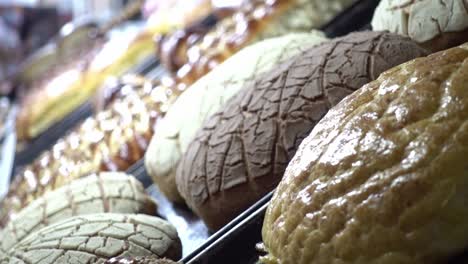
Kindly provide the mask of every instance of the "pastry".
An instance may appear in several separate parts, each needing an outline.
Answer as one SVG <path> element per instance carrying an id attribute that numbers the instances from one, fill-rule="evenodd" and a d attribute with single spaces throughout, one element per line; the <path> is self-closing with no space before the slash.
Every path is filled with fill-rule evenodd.
<path id="1" fill-rule="evenodd" d="M 71 264 L 92 263 L 103 263 L 108 259 L 115 257 L 155 257 L 177 259 L 181 258 L 181 243 L 176 230 L 171 224 L 159 218 L 145 215 L 108 214 L 96 214 L 73 217 L 49 226 L 29 235 L 9 251 L 9 255 L 0 261 L 1 264 L 12 263 L 44 264 L 61 263 Z"/>
<path id="2" fill-rule="evenodd" d="M 364 84 L 377 78 L 381 72 L 401 63 L 426 54 L 424 50 L 408 38 L 393 34 L 378 32 L 358 32 L 320 44 L 305 51 L 257 78 L 227 102 L 222 109 L 207 119 L 183 155 L 176 173 L 176 182 L 178 190 L 187 203 L 204 221 L 210 229 L 217 230 L 276 187 L 282 176 L 287 165 L 300 143 L 330 108 L 340 102 L 342 98 L 359 88 Z"/>
<path id="3" fill-rule="evenodd" d="M 114 258 L 109 260 L 104 263 L 107 264 L 177 264 L 177 263 L 173 261 L 168 259 L 164 259 L 150 258 L 143 257 L 141 258 Z"/>
<path id="4" fill-rule="evenodd" d="M 406 35 L 426 48 L 435 51 L 446 49 L 468 41 L 468 1 L 462 0 L 382 0 L 376 10 L 372 22 L 372 26 L 374 30 L 386 30 L 396 33 Z"/>
<path id="5" fill-rule="evenodd" d="M 326 39 L 320 31 L 311 33 L 301 33 L 289 34 L 281 37 L 265 40 L 245 48 L 237 53 L 196 82 L 180 96 L 157 127 L 145 156 L 145 166 L 149 174 L 162 192 L 171 200 L 175 202 L 183 202 L 177 190 L 175 183 L 175 170 L 182 154 L 186 151 L 191 140 L 206 118 L 221 108 L 224 103 L 246 85 L 254 80 L 256 76 L 273 68 L 277 63 L 293 56 L 305 50 L 315 44 L 322 42 Z"/>
<path id="6" fill-rule="evenodd" d="M 386 263 L 417 264 L 448 263 L 448 258 L 465 251 L 468 246 L 468 218 L 467 196 L 468 175 L 466 158 L 468 154 L 468 44 L 460 46 L 403 64 L 390 70 L 348 97 L 329 112 L 302 143 L 294 158 L 289 164 L 285 174 L 267 210 L 263 227 L 263 240 L 269 255 L 263 259 L 263 263 Z"/>
<path id="7" fill-rule="evenodd" d="M 126 72 L 139 62 L 148 57 L 153 56 L 154 50 L 154 35 L 163 31 L 160 25 L 149 24 L 144 30 L 132 37 L 124 36 L 113 38 L 106 42 L 102 41 L 100 37 L 96 39 L 96 47 L 90 50 L 88 46 L 80 54 L 73 58 L 68 59 L 63 63 L 58 63 L 54 66 L 54 70 L 49 71 L 47 75 L 27 85 L 34 86 L 23 101 L 19 111 L 17 123 L 18 139 L 22 141 L 33 139 L 88 100 L 104 82 L 109 76 L 118 76 Z M 189 15 L 189 9 L 179 10 L 182 15 Z M 181 17 L 181 15 L 172 13 L 171 16 Z M 179 8 L 184 1 L 180 1 Z M 106 32 L 105 28 L 100 30 Z"/>
<path id="8" fill-rule="evenodd" d="M 311 0 L 275 0 L 271 1 L 263 0 L 245 0 L 233 14 L 223 19 L 211 30 L 202 30 L 190 28 L 184 30 L 180 30 L 162 37 L 158 41 L 158 56 L 162 64 L 171 72 L 176 72 L 177 77 L 190 80 L 206 73 L 231 55 L 247 45 L 263 39 L 295 32 L 306 32 L 324 25 L 339 13 L 352 4 L 356 0 L 331 0 L 327 1 Z"/>
<path id="9" fill-rule="evenodd" d="M 101 173 L 98 175 L 92 175 L 82 179 L 76 180 L 62 187 L 48 193 L 32 202 L 11 219 L 4 229 L 0 231 L 0 251 L 8 252 L 12 247 L 26 236 L 35 231 L 42 228 L 73 216 L 97 213 L 116 213 L 135 214 L 140 213 L 152 215 L 156 213 L 156 203 L 146 194 L 142 184 L 133 177 L 122 173 L 117 173 Z"/>
<path id="10" fill-rule="evenodd" d="M 142 158 L 152 136 L 155 122 L 163 116 L 169 106 L 180 93 L 179 87 L 172 83 L 168 88 L 164 84 L 158 85 L 149 81 L 146 81 L 139 86 L 134 87 L 134 92 L 125 97 L 116 100 L 104 111 L 89 118 L 59 141 L 49 150 L 40 155 L 32 164 L 26 166 L 23 172 L 16 175 L 13 179 L 6 197 L 0 203 L 0 226 L 4 226 L 8 220 L 10 215 L 14 214 L 31 202 L 46 192 L 60 187 L 76 179 L 102 171 L 124 171 L 136 162 Z"/>

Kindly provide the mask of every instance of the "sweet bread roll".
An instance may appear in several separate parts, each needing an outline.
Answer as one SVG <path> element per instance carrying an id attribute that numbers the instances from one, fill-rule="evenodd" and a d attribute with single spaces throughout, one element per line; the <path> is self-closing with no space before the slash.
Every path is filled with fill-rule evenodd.
<path id="1" fill-rule="evenodd" d="M 462 252 L 468 247 L 467 200 L 468 173 L 467 169 L 468 143 L 468 44 L 403 64 L 390 70 L 348 97 L 329 112 L 302 143 L 286 171 L 267 210 L 263 227 L 263 240 L 269 255 L 263 259 L 263 263 L 344 263 L 387 263 L 418 264 L 447 263 L 449 258 Z"/>
<path id="2" fill-rule="evenodd" d="M 303 33 L 289 34 L 282 37 L 268 39 L 245 48 L 237 53 L 196 82 L 180 96 L 157 127 L 145 156 L 145 165 L 148 172 L 163 193 L 171 200 L 177 202 L 184 202 L 178 193 L 175 183 L 175 171 L 182 154 L 186 151 L 197 130 L 201 127 L 204 120 L 222 107 L 224 103 L 246 85 L 254 81 L 255 77 L 273 68 L 276 64 L 301 52 L 312 46 L 325 40 L 324 36 L 321 32 Z"/>
<path id="3" fill-rule="evenodd" d="M 176 173 L 176 182 L 178 190 L 187 203 L 204 221 L 209 228 L 215 230 L 223 226 L 270 191 L 274 189 L 280 180 L 288 163 L 293 156 L 300 143 L 330 108 L 340 102 L 342 98 L 359 88 L 364 84 L 377 78 L 381 72 L 401 63 L 426 54 L 424 50 L 408 38 L 393 34 L 378 32 L 359 32 L 319 44 L 277 66 L 248 84 L 224 105 L 222 109 L 207 119 L 190 144 L 182 158 Z"/>
<path id="4" fill-rule="evenodd" d="M 433 51 L 437 51 L 453 47 L 468 41 L 468 2 L 465 0 L 420 0 L 416 1 L 400 0 L 382 0 L 376 10 L 372 22 L 372 26 L 374 30 L 386 30 L 396 33 L 406 35 L 426 48 Z"/>
<path id="5" fill-rule="evenodd" d="M 295 32 L 307 32 L 328 22 L 336 15 L 352 4 L 356 0 L 331 0 L 327 1 L 313 0 L 275 0 L 271 1 L 261 0 L 245 0 L 233 14 L 223 19 L 212 29 L 194 30 L 193 28 L 177 31 L 159 40 L 158 55 L 162 63 L 169 71 L 177 73 L 177 77 L 190 80 L 197 76 L 203 75 L 210 70 L 243 47 L 256 41 Z"/>
<path id="6" fill-rule="evenodd" d="M 12 215 L 11 219 L 4 229 L 0 231 L 0 251 L 7 252 L 17 243 L 31 233 L 47 226 L 74 216 L 97 213 L 115 213 L 136 214 L 140 213 L 145 214 L 152 215 L 156 213 L 156 204 L 146 192 L 142 184 L 133 177 L 122 173 L 115 173 L 101 173 L 97 175 L 92 175 L 72 182 L 62 187 L 47 193 L 43 196 L 33 201 L 16 215 Z"/>
<path id="7" fill-rule="evenodd" d="M 79 126 L 57 142 L 50 150 L 43 153 L 31 164 L 26 167 L 23 172 L 15 176 L 5 197 L 0 204 L 0 226 L 4 226 L 8 220 L 8 216 L 16 212 L 46 192 L 62 186 L 76 179 L 102 171 L 124 171 L 137 161 L 141 159 L 153 134 L 155 122 L 161 118 L 175 99 L 180 93 L 179 87 L 174 84 L 168 87 L 147 81 L 140 86 L 134 87 L 134 91 L 127 96 L 116 100 L 106 110 L 87 119 Z"/>
<path id="8" fill-rule="evenodd" d="M 9 256 L 0 261 L 1 264 L 21 263 L 36 264 L 62 264 L 103 263 L 111 258 L 123 256 L 128 257 L 145 257 L 179 259 L 183 250 L 175 227 L 160 218 L 140 214 L 136 215 L 108 213 L 104 214 L 96 214 L 73 217 L 44 228 L 29 235 L 8 252 Z"/>

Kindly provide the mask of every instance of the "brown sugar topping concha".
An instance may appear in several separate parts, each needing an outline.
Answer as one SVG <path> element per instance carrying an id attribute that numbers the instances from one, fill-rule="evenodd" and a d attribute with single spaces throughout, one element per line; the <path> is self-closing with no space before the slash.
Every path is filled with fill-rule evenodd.
<path id="1" fill-rule="evenodd" d="M 188 204 L 205 222 L 209 228 L 216 230 L 223 226 L 275 187 L 281 179 L 285 169 L 300 143 L 330 108 L 340 102 L 342 98 L 359 88 L 364 84 L 376 79 L 381 72 L 401 63 L 426 54 L 424 50 L 408 38 L 393 34 L 378 32 L 361 32 L 352 34 L 320 44 L 305 51 L 257 78 L 225 104 L 224 108 L 206 120 L 183 156 L 176 173 L 176 181 L 178 189 Z"/>
<path id="2" fill-rule="evenodd" d="M 133 87 L 134 91 L 123 97 L 117 99 L 104 111 L 89 118 L 54 145 L 51 150 L 47 151 L 40 156 L 31 164 L 26 167 L 23 172 L 17 175 L 12 182 L 6 197 L 0 202 L 0 226 L 4 226 L 12 216 L 29 203 L 49 191 L 64 185 L 78 178 L 102 171 L 124 171 L 130 166 L 143 157 L 145 151 L 153 134 L 155 124 L 166 112 L 168 108 L 181 92 L 180 87 L 185 88 L 180 83 L 170 82 L 166 85 L 147 81 Z"/>
<path id="3" fill-rule="evenodd" d="M 284 263 L 298 264 L 315 263 L 387 263 L 418 264 L 448 263 L 450 257 L 466 252 L 468 245 L 468 213 L 467 200 L 468 172 L 467 168 L 468 144 L 468 43 L 393 68 L 348 97 L 329 112 L 302 143 L 279 185 L 266 213 L 263 229 L 263 240 L 269 255 L 262 261 L 269 264 Z"/>
<path id="4" fill-rule="evenodd" d="M 97 213 L 117 213 L 136 214 L 140 213 L 145 214 L 152 215 L 156 213 L 156 204 L 146 192 L 142 184 L 133 177 L 123 173 L 111 172 L 97 174 L 76 180 L 53 191 L 47 193 L 32 202 L 18 213 L 0 232 L 0 251 L 7 252 L 16 244 L 29 234 L 42 228 L 73 216 Z"/>
<path id="5" fill-rule="evenodd" d="M 252 43 L 266 38 L 283 35 L 294 32 L 305 32 L 321 26 L 352 4 L 356 0 L 331 0 L 327 1 L 315 0 L 246 0 L 233 14 L 221 20 L 213 29 L 201 28 L 193 28 L 178 31 L 170 35 L 158 39 L 158 55 L 163 65 L 180 78 L 190 80 L 195 76 L 205 73 L 245 46 Z"/>

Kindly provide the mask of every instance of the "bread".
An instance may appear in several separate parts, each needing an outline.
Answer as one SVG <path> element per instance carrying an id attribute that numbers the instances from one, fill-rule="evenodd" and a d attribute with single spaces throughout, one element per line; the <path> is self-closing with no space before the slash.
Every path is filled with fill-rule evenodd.
<path id="1" fill-rule="evenodd" d="M 76 179 L 102 171 L 124 171 L 143 157 L 145 151 L 153 134 L 154 125 L 165 113 L 170 105 L 180 93 L 179 87 L 172 83 L 170 88 L 147 81 L 140 86 L 134 86 L 134 91 L 127 96 L 114 101 L 106 110 L 87 119 L 75 129 L 61 139 L 49 150 L 42 154 L 13 179 L 6 197 L 0 203 L 0 226 L 5 226 L 8 216 L 17 212 L 33 200 L 41 196 L 46 192 L 55 189 Z"/>
<path id="2" fill-rule="evenodd" d="M 82 104 L 103 84 L 104 80 L 110 76 L 118 76 L 127 71 L 143 59 L 153 55 L 154 51 L 154 39 L 155 34 L 167 33 L 179 27 L 185 27 L 208 14 L 211 10 L 211 2 L 207 0 L 199 0 L 188 5 L 186 1 L 178 1 L 155 13 L 156 21 L 150 20 L 144 30 L 134 37 L 126 37 L 115 40 L 111 38 L 111 44 L 106 43 L 106 47 L 98 48 L 92 51 L 85 49 L 90 54 L 85 60 L 85 67 L 78 67 L 82 60 L 74 59 L 64 65 L 58 61 L 56 66 L 57 72 L 47 75 L 39 80 L 39 84 L 33 83 L 32 86 L 40 86 L 33 92 L 29 92 L 27 97 L 21 105 L 17 124 L 18 138 L 24 141 L 34 138 Z M 60 78 L 62 82 L 52 89 L 49 84 L 55 78 Z M 132 12 L 138 3 L 133 3 L 128 12 Z M 82 55 L 76 58 L 85 57 Z M 73 70 L 73 74 L 68 71 Z"/>
<path id="3" fill-rule="evenodd" d="M 18 140 L 22 141 L 34 138 L 49 127 L 52 124 L 75 108 L 82 104 L 86 98 L 91 94 L 90 87 L 96 84 L 96 76 L 85 76 L 85 72 L 92 60 L 98 53 L 105 43 L 105 39 L 97 39 L 91 47 L 78 51 L 73 58 L 68 58 L 61 63 L 55 64 L 52 68 L 48 70 L 46 75 L 39 77 L 33 81 L 25 83 L 29 87 L 27 95 L 21 99 L 20 106 L 17 117 L 16 128 Z M 88 86 L 85 82 L 88 82 Z"/>
<path id="4" fill-rule="evenodd" d="M 361 32 L 347 35 L 315 46 L 289 60 L 251 82 L 234 97 L 226 103 L 224 107 L 206 120 L 183 156 L 176 172 L 176 182 L 178 189 L 188 204 L 204 221 L 210 229 L 217 230 L 276 187 L 301 141 L 307 136 L 315 125 L 327 112 L 329 108 L 340 102 L 342 98 L 359 88 L 364 84 L 377 78 L 380 73 L 389 68 L 416 57 L 426 55 L 425 51 L 409 39 L 398 35 L 379 32 Z"/>
<path id="5" fill-rule="evenodd" d="M 73 217 L 42 229 L 30 235 L 20 242 L 9 252 L 9 256 L 0 261 L 1 264 L 12 263 L 46 264 L 59 263 L 73 264 L 90 263 L 103 263 L 108 259 L 114 257 L 155 257 L 177 259 L 181 258 L 181 243 L 176 230 L 171 224 L 159 218 L 143 215 L 109 214 L 97 214 Z"/>
<path id="6" fill-rule="evenodd" d="M 187 80 L 191 80 L 205 74 L 241 48 L 260 40 L 295 32 L 306 32 L 319 27 L 331 20 L 336 15 L 354 2 L 356 0 L 331 0 L 327 1 L 311 0 L 284 0 L 270 1 L 257 0 L 253 1 L 246 1 L 231 15 L 223 19 L 212 30 L 193 28 L 177 31 L 164 37 L 159 41 L 158 56 L 162 64 L 171 72 L 176 72 L 177 77 Z"/>
<path id="7" fill-rule="evenodd" d="M 157 6 L 149 17 L 147 23 L 149 28 L 154 32 L 162 34 L 168 33 L 174 30 L 186 27 L 197 22 L 210 14 L 213 11 L 212 0 L 165 0 L 163 1 L 157 1 Z"/>
<path id="8" fill-rule="evenodd" d="M 225 102 L 247 84 L 254 81 L 255 77 L 273 68 L 276 64 L 301 52 L 313 45 L 325 40 L 324 36 L 320 31 L 310 33 L 301 33 L 289 34 L 282 37 L 274 38 L 262 41 L 245 48 L 237 53 L 196 82 L 179 97 L 163 119 L 158 125 L 145 156 L 145 166 L 149 174 L 162 192 L 172 201 L 182 203 L 183 199 L 179 196 L 175 183 L 175 171 L 181 156 L 187 149 L 196 132 L 201 126 L 205 119 L 220 109 Z"/>
<path id="9" fill-rule="evenodd" d="M 379 79 L 365 86 L 347 98 L 327 114 L 302 143 L 294 158 L 289 164 L 285 174 L 267 210 L 263 227 L 263 240 L 269 253 L 262 263 L 407 263 L 416 264 L 447 263 L 448 258 L 465 250 L 468 245 L 468 227 L 466 219 L 468 215 L 466 188 L 468 179 L 466 158 L 468 154 L 468 44 L 415 60 L 392 69 L 381 75 Z"/>
<path id="10" fill-rule="evenodd" d="M 376 10 L 372 22 L 372 26 L 374 30 L 384 30 L 408 36 L 428 49 L 435 51 L 446 49 L 463 43 L 468 41 L 468 2 L 464 0 L 382 0 Z"/>
<path id="11" fill-rule="evenodd" d="M 177 264 L 177 263 L 171 260 L 166 259 L 148 258 L 114 258 L 105 262 L 105 264 Z"/>
<path id="12" fill-rule="evenodd" d="M 16 215 L 10 215 L 11 219 L 4 229 L 0 231 L 0 251 L 7 252 L 17 243 L 29 234 L 42 228 L 73 216 L 97 213 L 113 213 L 136 214 L 140 213 L 152 215 L 156 213 L 156 203 L 146 194 L 142 184 L 133 177 L 122 173 L 101 173 L 98 175 L 92 175 L 72 182 L 53 191 L 47 193 L 41 197 L 33 201 Z"/>

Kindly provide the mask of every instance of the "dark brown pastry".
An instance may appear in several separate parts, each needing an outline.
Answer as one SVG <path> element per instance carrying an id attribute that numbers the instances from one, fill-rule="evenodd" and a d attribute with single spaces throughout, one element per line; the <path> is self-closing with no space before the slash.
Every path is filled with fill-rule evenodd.
<path id="1" fill-rule="evenodd" d="M 401 63 L 426 54 L 424 50 L 408 38 L 393 34 L 377 32 L 360 32 L 320 44 L 276 67 L 276 69 L 263 75 L 252 82 L 227 103 L 222 111 L 217 112 L 206 121 L 183 157 L 177 171 L 176 180 L 178 189 L 190 207 L 204 220 L 208 227 L 215 230 L 220 228 L 276 186 L 281 179 L 285 169 L 300 143 L 330 108 L 340 102 L 342 98 L 359 88 L 364 84 L 377 78 L 381 72 Z"/>

